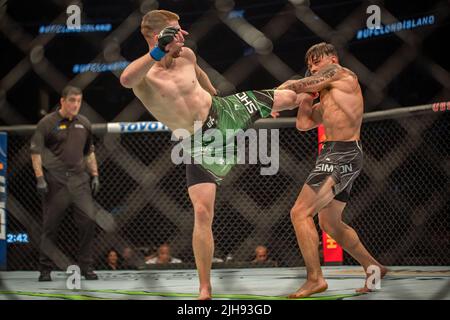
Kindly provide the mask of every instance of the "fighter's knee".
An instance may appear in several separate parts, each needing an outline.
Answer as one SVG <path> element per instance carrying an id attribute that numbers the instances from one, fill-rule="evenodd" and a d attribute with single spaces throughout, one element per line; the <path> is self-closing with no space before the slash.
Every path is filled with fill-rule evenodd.
<path id="1" fill-rule="evenodd" d="M 321 229 L 322 230 L 329 235 L 335 240 L 341 239 L 341 236 L 345 230 L 342 225 L 342 224 L 329 221 L 326 219 L 324 219 L 319 216 L 319 225 Z"/>
<path id="2" fill-rule="evenodd" d="M 203 204 L 195 204 L 194 207 L 195 221 L 198 223 L 211 223 L 212 221 L 213 213 L 213 209 Z"/>
<path id="3" fill-rule="evenodd" d="M 303 220 L 311 216 L 312 212 L 312 210 L 306 206 L 302 205 L 296 205 L 291 209 L 290 213 L 290 217 L 292 222 L 296 221 Z"/>
<path id="4" fill-rule="evenodd" d="M 294 220 L 297 215 L 299 214 L 299 210 L 297 206 L 295 206 L 291 208 L 290 212 L 290 216 L 291 220 Z"/>

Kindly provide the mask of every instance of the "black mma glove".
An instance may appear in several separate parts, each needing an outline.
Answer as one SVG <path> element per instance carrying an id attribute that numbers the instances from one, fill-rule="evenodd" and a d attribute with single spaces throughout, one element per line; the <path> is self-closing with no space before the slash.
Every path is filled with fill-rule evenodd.
<path id="1" fill-rule="evenodd" d="M 91 187 L 92 195 L 95 196 L 98 192 L 100 188 L 100 184 L 98 176 L 93 176 L 91 182 Z"/>
<path id="2" fill-rule="evenodd" d="M 180 29 L 176 27 L 166 27 L 159 33 L 157 46 L 156 46 L 151 50 L 150 54 L 152 58 L 156 61 L 160 61 L 165 55 L 168 52 L 164 49 L 168 44 L 172 42 L 175 37 L 175 36 Z"/>

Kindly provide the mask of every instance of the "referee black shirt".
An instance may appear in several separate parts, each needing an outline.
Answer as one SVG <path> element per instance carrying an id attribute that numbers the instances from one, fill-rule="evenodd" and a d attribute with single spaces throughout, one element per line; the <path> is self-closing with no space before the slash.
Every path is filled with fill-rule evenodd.
<path id="1" fill-rule="evenodd" d="M 71 120 L 63 117 L 60 113 L 58 108 L 58 110 L 47 115 L 39 121 L 35 132 L 31 140 L 30 152 L 33 154 L 41 154 L 43 167 L 48 170 L 53 174 L 69 172 L 79 173 L 85 171 L 86 167 L 84 158 L 94 151 L 93 138 L 91 128 L 91 124 L 87 118 L 79 114 Z"/>

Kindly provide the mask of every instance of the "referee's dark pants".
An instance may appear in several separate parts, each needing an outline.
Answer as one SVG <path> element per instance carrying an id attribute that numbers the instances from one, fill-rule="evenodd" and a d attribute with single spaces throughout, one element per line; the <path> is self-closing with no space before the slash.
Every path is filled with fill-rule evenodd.
<path id="1" fill-rule="evenodd" d="M 46 172 L 45 177 L 49 187 L 49 191 L 44 198 L 43 203 L 43 230 L 40 245 L 40 255 L 39 260 L 40 266 L 40 270 L 52 270 L 54 265 L 66 267 L 69 262 L 58 250 L 57 243 L 58 228 L 66 214 L 68 208 L 72 203 L 74 206 L 74 219 L 78 227 L 78 238 L 76 234 L 69 238 L 79 244 L 78 264 L 81 270 L 85 270 L 92 266 L 93 261 L 92 256 L 92 245 L 95 234 L 95 210 L 90 185 L 90 177 L 86 172 L 76 173 L 67 172 L 54 174 Z"/>

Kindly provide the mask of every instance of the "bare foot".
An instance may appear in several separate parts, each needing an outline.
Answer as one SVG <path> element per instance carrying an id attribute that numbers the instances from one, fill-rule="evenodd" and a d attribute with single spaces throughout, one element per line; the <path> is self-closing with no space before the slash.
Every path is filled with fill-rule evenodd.
<path id="1" fill-rule="evenodd" d="M 312 281 L 308 280 L 294 293 L 289 295 L 288 298 L 293 299 L 300 298 L 304 298 L 316 293 L 319 293 L 327 290 L 328 286 L 325 280 L 323 278 L 317 281 Z"/>
<path id="2" fill-rule="evenodd" d="M 367 279 L 373 274 L 367 273 L 364 287 L 356 289 L 355 291 L 359 293 L 366 293 L 374 291 L 370 289 L 369 289 L 367 285 Z M 384 277 L 388 271 L 388 269 L 384 266 L 380 265 L 380 279 L 384 278 Z"/>
<path id="3" fill-rule="evenodd" d="M 204 289 L 200 289 L 200 291 L 199 295 L 198 300 L 210 300 L 212 299 L 211 292 L 211 288 L 206 288 Z"/>

